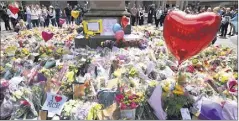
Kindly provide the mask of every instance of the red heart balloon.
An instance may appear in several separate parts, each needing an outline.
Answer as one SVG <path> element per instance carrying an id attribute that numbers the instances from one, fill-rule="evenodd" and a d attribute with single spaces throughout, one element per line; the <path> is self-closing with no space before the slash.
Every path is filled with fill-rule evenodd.
<path id="1" fill-rule="evenodd" d="M 55 98 L 56 102 L 60 102 L 62 99 L 62 97 L 60 96 L 55 96 Z"/>
<path id="2" fill-rule="evenodd" d="M 66 20 L 61 18 L 59 20 L 59 24 L 61 25 L 65 23 Z"/>
<path id="3" fill-rule="evenodd" d="M 19 12 L 19 8 L 15 6 L 11 5 L 9 5 L 9 9 L 14 15 Z"/>
<path id="4" fill-rule="evenodd" d="M 42 37 L 45 41 L 46 42 L 52 38 L 54 34 L 50 32 L 42 31 Z"/>
<path id="5" fill-rule="evenodd" d="M 129 22 L 129 19 L 125 16 L 123 16 L 121 20 L 121 23 L 124 29 L 128 24 Z"/>
<path id="6" fill-rule="evenodd" d="M 165 40 L 167 47 L 176 58 L 179 62 L 179 64 L 180 64 L 187 59 L 197 54 L 206 47 L 210 44 L 210 43 L 215 37 L 220 25 L 221 21 L 219 16 L 212 12 L 207 12 L 196 15 L 191 15 L 181 11 L 171 11 L 166 17 L 164 23 L 163 36 Z"/>

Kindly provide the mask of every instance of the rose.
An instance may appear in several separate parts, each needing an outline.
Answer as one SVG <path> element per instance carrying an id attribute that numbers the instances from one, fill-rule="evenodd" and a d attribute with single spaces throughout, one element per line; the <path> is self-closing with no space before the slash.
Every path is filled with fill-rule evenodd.
<path id="1" fill-rule="evenodd" d="M 131 102 L 130 107 L 132 109 L 134 109 L 138 107 L 138 106 L 135 102 Z"/>
<path id="2" fill-rule="evenodd" d="M 120 109 L 124 110 L 125 109 L 127 108 L 126 104 L 122 103 L 120 105 Z"/>
<path id="3" fill-rule="evenodd" d="M 115 98 L 118 103 L 121 102 L 124 97 L 124 95 L 123 94 L 119 94 L 115 96 L 117 97 Z"/>
<path id="4" fill-rule="evenodd" d="M 233 79 L 230 79 L 227 83 L 227 87 L 229 91 L 229 93 L 237 95 L 235 94 L 237 94 L 237 89 L 238 91 L 237 86 L 238 85 L 237 80 Z"/>

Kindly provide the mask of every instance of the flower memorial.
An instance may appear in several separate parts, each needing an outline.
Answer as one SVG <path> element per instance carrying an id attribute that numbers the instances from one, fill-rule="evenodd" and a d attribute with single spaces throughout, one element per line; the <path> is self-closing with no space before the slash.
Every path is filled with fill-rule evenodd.
<path id="1" fill-rule="evenodd" d="M 98 48 L 94 49 L 88 47 L 84 48 L 75 48 L 75 43 L 74 38 L 83 33 L 77 33 L 77 29 L 82 26 L 74 26 L 68 27 L 64 26 L 61 28 L 51 27 L 20 31 L 18 34 L 15 33 L 1 38 L 1 61 L 0 70 L 1 76 L 0 91 L 0 119 L 24 120 L 27 119 L 39 119 L 43 117 L 49 120 L 53 119 L 68 120 L 110 120 L 129 119 L 142 120 L 189 119 L 201 119 L 216 120 L 220 119 L 234 120 L 238 119 L 236 114 L 238 95 L 237 53 L 229 47 L 221 45 L 214 46 L 210 45 L 194 56 L 185 60 L 178 66 L 177 60 L 168 49 L 161 30 L 157 30 L 152 26 L 133 26 L 132 34 L 140 36 L 140 39 L 122 41 L 122 46 L 118 46 L 114 41 L 108 40 L 101 43 Z M 42 112 L 48 112 L 44 116 Z"/>

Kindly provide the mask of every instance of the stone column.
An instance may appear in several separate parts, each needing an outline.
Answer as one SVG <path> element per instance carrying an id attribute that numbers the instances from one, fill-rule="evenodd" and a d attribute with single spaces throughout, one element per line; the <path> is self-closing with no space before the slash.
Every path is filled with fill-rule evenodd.
<path id="1" fill-rule="evenodd" d="M 181 1 L 180 2 L 180 10 L 184 10 L 184 0 L 183 0 Z"/>
<path id="2" fill-rule="evenodd" d="M 89 12 L 85 13 L 84 18 L 82 19 L 87 20 L 102 19 L 106 19 L 110 18 L 113 19 L 117 19 L 118 23 L 124 15 L 130 18 L 130 12 L 129 14 L 126 10 L 125 12 L 125 1 L 90 1 L 89 0 L 90 8 Z M 131 32 L 131 27 L 130 25 L 127 30 L 127 26 L 125 32 L 126 34 L 130 34 Z"/>
<path id="3" fill-rule="evenodd" d="M 188 1 L 186 0 L 185 3 L 185 7 L 184 5 L 185 9 L 187 5 L 188 7 Z"/>
<path id="4" fill-rule="evenodd" d="M 166 6 L 166 1 L 162 1 L 162 9 L 165 10 Z"/>

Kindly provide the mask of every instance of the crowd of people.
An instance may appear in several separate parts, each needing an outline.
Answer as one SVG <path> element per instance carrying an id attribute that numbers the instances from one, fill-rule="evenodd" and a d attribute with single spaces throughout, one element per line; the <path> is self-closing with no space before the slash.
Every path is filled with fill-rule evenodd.
<path id="1" fill-rule="evenodd" d="M 73 24 L 75 21 L 75 24 L 81 24 L 84 13 L 88 11 L 87 10 L 86 6 L 80 6 L 79 4 L 72 6 L 68 4 L 64 9 L 60 9 L 59 5 L 54 6 L 50 5 L 49 7 L 42 5 L 35 4 L 37 5 L 27 5 L 23 7 L 19 5 L 19 11 L 17 14 L 13 14 L 9 9 L 8 6 L 1 5 L 0 15 L 5 25 L 6 30 L 12 30 L 17 31 L 21 29 L 30 29 L 34 27 L 48 27 L 49 25 L 61 27 L 61 25 L 59 22 L 60 18 L 64 17 L 66 20 L 66 24 Z M 231 36 L 237 34 L 235 27 L 231 22 L 238 19 L 238 10 L 233 8 L 217 7 L 216 13 L 222 17 L 221 26 L 219 32 L 221 32 L 221 37 L 225 38 L 227 34 Z M 179 10 L 178 6 L 162 9 L 162 7 L 156 8 L 153 3 L 149 8 L 147 15 L 147 24 L 155 24 L 157 28 L 163 26 L 164 20 L 168 13 L 173 10 Z M 131 13 L 131 25 L 143 25 L 145 20 L 145 8 L 139 7 L 137 8 L 135 4 L 131 7 L 126 8 L 127 11 Z M 189 14 L 198 14 L 204 12 L 213 12 L 213 9 L 210 7 L 204 8 L 206 7 L 195 7 L 187 6 L 184 11 Z M 74 19 L 71 15 L 71 10 L 78 11 L 81 13 L 78 18 Z M 10 26 L 10 22 L 12 26 Z"/>
<path id="2" fill-rule="evenodd" d="M 237 20 L 238 14 L 238 9 L 233 7 L 229 8 L 221 7 L 217 7 L 213 9 L 210 7 L 202 7 L 202 8 L 198 6 L 196 7 L 187 6 L 185 10 L 183 11 L 186 12 L 188 14 L 197 14 L 205 12 L 214 12 L 221 16 L 221 26 L 219 32 L 220 30 L 221 34 L 220 36 L 225 38 L 227 34 L 231 36 L 232 36 L 238 33 L 237 32 L 234 25 L 230 23 L 232 22 L 231 21 Z M 162 7 L 155 8 L 155 5 L 153 4 L 149 6 L 149 9 L 147 15 L 147 23 L 150 24 L 155 24 L 157 29 L 159 26 L 163 26 L 164 20 L 168 13 L 169 12 L 173 10 L 179 10 L 178 6 L 177 6 L 170 8 L 165 8 L 163 11 Z M 144 11 L 141 7 L 137 8 L 136 7 L 134 4 L 133 7 L 129 8 L 131 7 L 126 8 L 127 11 L 131 13 L 131 24 L 132 26 L 137 25 L 142 25 L 144 24 L 145 14 L 145 9 Z M 229 29 L 229 34 L 228 32 Z M 230 24 L 230 28 L 229 26 Z"/>
<path id="3" fill-rule="evenodd" d="M 21 29 L 30 29 L 32 28 L 41 26 L 42 27 L 47 27 L 51 24 L 53 26 L 61 27 L 62 26 L 59 22 L 61 17 L 66 19 L 66 24 L 73 24 L 75 21 L 75 24 L 79 24 L 82 22 L 82 18 L 85 12 L 87 12 L 87 11 L 84 5 L 82 7 L 78 4 L 73 7 L 71 5 L 67 4 L 67 5 L 64 9 L 60 9 L 59 5 L 54 6 L 50 5 L 49 7 L 42 5 L 41 6 L 37 4 L 35 5 L 27 5 L 23 7 L 19 5 L 19 11 L 17 14 L 13 14 L 9 9 L 8 6 L 6 6 L 2 5 L 0 11 L 0 16 L 4 23 L 5 23 L 5 27 L 7 31 L 10 30 L 18 31 Z M 75 19 L 71 16 L 71 12 L 72 10 L 77 11 L 81 12 L 80 13 L 79 17 Z M 11 22 L 12 28 L 10 25 Z"/>

